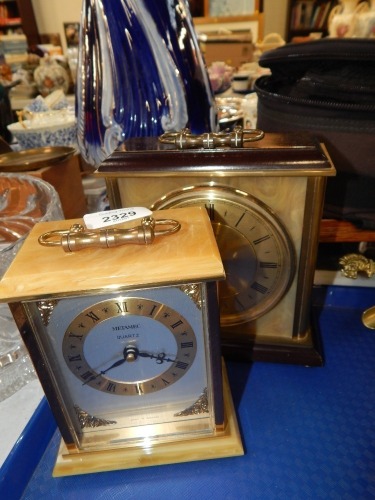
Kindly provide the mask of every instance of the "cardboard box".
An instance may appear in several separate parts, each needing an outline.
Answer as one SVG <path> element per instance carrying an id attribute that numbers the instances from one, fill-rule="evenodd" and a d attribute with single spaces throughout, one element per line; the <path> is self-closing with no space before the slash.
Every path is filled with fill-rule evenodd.
<path id="1" fill-rule="evenodd" d="M 66 160 L 49 166 L 43 167 L 37 170 L 24 173 L 38 177 L 51 184 L 56 190 L 59 195 L 65 218 L 69 219 L 82 217 L 87 211 L 86 199 L 84 193 L 79 159 L 78 155 L 74 155 Z"/>
<path id="2" fill-rule="evenodd" d="M 223 61 L 227 64 L 233 67 L 238 67 L 245 63 L 253 61 L 254 47 L 251 35 L 207 35 L 207 37 L 204 41 L 200 40 L 201 49 L 205 59 L 207 66 L 209 66 L 216 61 Z"/>

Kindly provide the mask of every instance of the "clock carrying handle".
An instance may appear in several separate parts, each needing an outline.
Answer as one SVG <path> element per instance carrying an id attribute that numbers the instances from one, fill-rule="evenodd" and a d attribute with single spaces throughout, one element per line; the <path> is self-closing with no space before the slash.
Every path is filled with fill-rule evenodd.
<path id="1" fill-rule="evenodd" d="M 50 231 L 41 235 L 38 239 L 39 243 L 44 246 L 61 246 L 65 252 L 72 252 L 94 247 L 105 248 L 110 248 L 128 244 L 150 244 L 154 241 L 155 237 L 169 235 L 179 231 L 181 226 L 178 221 L 171 219 L 158 219 L 156 220 L 151 217 L 144 217 L 139 225 L 131 229 L 112 228 L 93 230 L 88 230 L 80 224 L 75 224 L 68 230 L 62 230 Z"/>
<path id="2" fill-rule="evenodd" d="M 170 132 L 162 134 L 159 138 L 160 143 L 171 144 L 180 149 L 193 149 L 197 148 L 210 149 L 214 149 L 218 147 L 224 147 L 241 148 L 244 144 L 261 140 L 265 136 L 264 132 L 259 129 L 244 129 L 240 126 L 236 126 L 231 132 L 207 133 L 196 135 L 192 134 L 190 130 L 186 128 L 178 132 Z"/>

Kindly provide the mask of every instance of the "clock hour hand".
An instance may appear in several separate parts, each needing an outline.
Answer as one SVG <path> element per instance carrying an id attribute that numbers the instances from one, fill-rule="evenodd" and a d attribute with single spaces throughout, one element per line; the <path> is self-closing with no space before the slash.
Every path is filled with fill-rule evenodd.
<path id="1" fill-rule="evenodd" d="M 156 363 L 159 364 L 161 364 L 165 362 L 174 362 L 177 360 L 169 358 L 165 353 L 161 353 L 157 354 L 156 355 L 145 352 L 138 352 L 138 355 L 141 357 L 147 357 L 152 359 L 156 359 Z"/>
<path id="2" fill-rule="evenodd" d="M 164 362 L 175 362 L 175 359 L 168 358 L 166 354 L 164 353 L 153 354 L 151 353 L 139 351 L 138 347 L 131 346 L 124 349 L 124 356 L 128 362 L 134 361 L 139 357 L 155 359 L 157 364 L 161 364 Z"/>

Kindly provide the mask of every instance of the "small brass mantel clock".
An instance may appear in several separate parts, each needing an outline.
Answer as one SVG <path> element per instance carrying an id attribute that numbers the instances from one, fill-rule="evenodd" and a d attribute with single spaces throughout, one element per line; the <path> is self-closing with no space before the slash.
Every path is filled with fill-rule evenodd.
<path id="1" fill-rule="evenodd" d="M 108 192 L 112 208 L 141 205 L 154 209 L 200 205 L 206 207 L 212 223 L 226 272 L 226 280 L 220 283 L 221 336 L 224 355 L 237 358 L 317 365 L 322 364 L 322 357 L 318 347 L 317 334 L 310 324 L 310 304 L 319 234 L 319 228 L 327 176 L 335 175 L 335 171 L 324 147 L 307 134 L 264 134 L 260 130 L 246 131 L 236 129 L 228 134 L 208 134 L 193 136 L 186 130 L 157 139 L 131 139 L 99 167 L 98 174 L 106 177 Z"/>
<path id="2" fill-rule="evenodd" d="M 108 229 L 101 232 L 85 231 L 75 224 L 69 232 L 70 221 L 42 223 L 35 226 L 0 284 L 0 300 L 8 302 L 28 349 L 59 427 L 63 439 L 54 474 L 65 475 L 139 466 L 243 454 L 227 387 L 224 394 L 220 353 L 219 320 L 217 281 L 224 278 L 224 269 L 207 214 L 199 206 L 180 210 L 155 212 L 152 219 L 172 226 L 158 232 L 150 245 L 127 244 L 115 246 L 122 239 L 142 240 L 150 229 L 149 221 L 135 229 Z"/>

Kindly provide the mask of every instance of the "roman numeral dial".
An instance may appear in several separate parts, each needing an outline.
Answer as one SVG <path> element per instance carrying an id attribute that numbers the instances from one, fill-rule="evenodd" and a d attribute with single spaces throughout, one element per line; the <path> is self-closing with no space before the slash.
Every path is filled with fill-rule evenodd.
<path id="1" fill-rule="evenodd" d="M 98 302 L 85 309 L 72 320 L 64 335 L 62 348 L 65 361 L 71 372 L 81 381 L 82 387 L 92 388 L 114 396 L 142 396 L 165 389 L 180 380 L 193 366 L 197 350 L 197 339 L 191 326 L 184 316 L 166 304 L 147 298 L 130 296 L 112 298 Z"/>
<path id="2" fill-rule="evenodd" d="M 275 306 L 282 298 L 288 289 L 295 274 L 295 250 L 287 229 L 277 215 L 263 202 L 247 193 L 225 186 L 211 183 L 192 186 L 188 190 L 172 192 L 161 201 L 153 205 L 153 209 L 200 205 L 206 208 L 212 224 L 226 272 L 226 281 L 219 283 L 220 313 L 221 325 L 225 327 L 249 322 L 263 315 Z"/>

